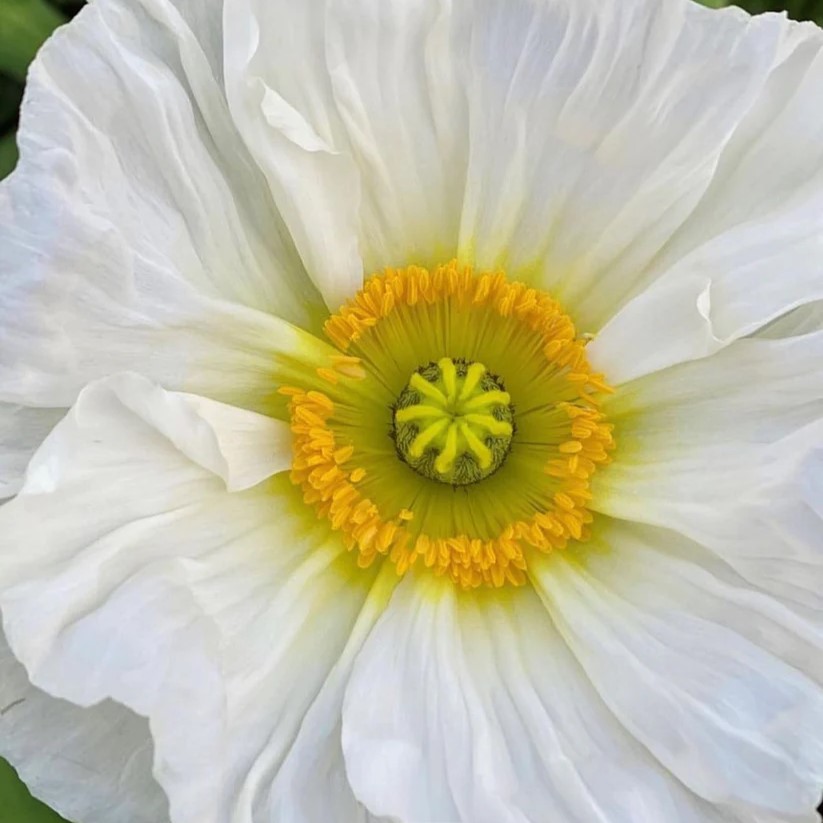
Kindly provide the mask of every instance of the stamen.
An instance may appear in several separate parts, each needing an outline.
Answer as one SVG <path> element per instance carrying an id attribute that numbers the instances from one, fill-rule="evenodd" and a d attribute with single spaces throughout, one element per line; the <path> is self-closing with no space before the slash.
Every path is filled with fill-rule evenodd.
<path id="1" fill-rule="evenodd" d="M 551 552 L 587 538 L 593 517 L 588 509 L 593 474 L 610 460 L 614 433 L 600 409 L 600 395 L 612 389 L 589 367 L 585 349 L 589 336 L 577 337 L 572 321 L 549 295 L 508 279 L 503 272 L 476 273 L 455 261 L 430 271 L 422 268 L 390 269 L 367 280 L 362 290 L 326 323 L 326 331 L 338 350 L 305 389 L 284 386 L 279 391 L 288 398 L 293 436 L 292 481 L 302 489 L 303 499 L 339 533 L 361 569 L 385 559 L 402 575 L 417 563 L 467 589 L 525 584 L 528 550 Z M 508 383 L 489 373 L 482 360 L 502 370 L 509 362 L 518 379 Z M 458 351 L 435 353 L 435 361 L 418 365 L 431 354 L 433 340 L 444 340 Z M 419 330 L 419 361 L 408 358 L 409 331 Z M 408 382 L 393 402 L 391 396 L 409 372 Z M 496 329 L 498 349 L 485 359 Z M 372 399 L 382 395 L 385 407 Z M 393 443 L 384 436 L 388 427 Z"/>

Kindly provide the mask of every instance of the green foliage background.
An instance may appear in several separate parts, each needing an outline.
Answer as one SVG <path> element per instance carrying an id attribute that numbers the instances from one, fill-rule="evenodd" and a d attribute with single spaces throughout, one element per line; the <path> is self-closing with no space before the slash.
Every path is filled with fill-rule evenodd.
<path id="1" fill-rule="evenodd" d="M 15 136 L 19 106 L 22 98 L 26 71 L 38 48 L 53 30 L 80 10 L 85 0 L 0 0 L 0 180 L 10 173 L 17 160 Z M 0 823 L 65 823 L 61 817 L 42 804 L 34 800 L 6 762 L 0 759 Z M 737 4 L 752 13 L 771 11 L 786 11 L 790 17 L 799 20 L 814 20 L 823 26 L 823 0 L 785 0 L 781 3 L 770 0 L 743 0 Z M 723 0 L 698 0 L 705 5 L 716 8 L 732 4 Z"/>

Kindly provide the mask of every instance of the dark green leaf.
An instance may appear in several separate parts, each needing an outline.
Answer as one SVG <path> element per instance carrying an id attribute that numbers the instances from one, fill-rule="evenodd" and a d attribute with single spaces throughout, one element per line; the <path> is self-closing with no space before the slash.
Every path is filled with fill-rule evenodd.
<path id="1" fill-rule="evenodd" d="M 66 18 L 44 0 L 0 0 L 0 70 L 20 80 L 24 80 L 27 68 L 40 46 L 56 27 L 64 23 Z"/>
<path id="2" fill-rule="evenodd" d="M 0 137 L 0 180 L 7 176 L 14 168 L 17 162 L 18 154 L 14 132 L 10 132 Z M 2 823 L 2 818 L 0 818 L 0 823 Z"/>
<path id="3" fill-rule="evenodd" d="M 22 96 L 23 86 L 18 83 L 5 76 L 0 75 L 0 134 L 12 128 L 16 122 L 18 109 Z"/>
<path id="4" fill-rule="evenodd" d="M 65 823 L 64 819 L 31 796 L 24 784 L 20 781 L 12 767 L 5 761 L 0 758 L 0 823 Z"/>

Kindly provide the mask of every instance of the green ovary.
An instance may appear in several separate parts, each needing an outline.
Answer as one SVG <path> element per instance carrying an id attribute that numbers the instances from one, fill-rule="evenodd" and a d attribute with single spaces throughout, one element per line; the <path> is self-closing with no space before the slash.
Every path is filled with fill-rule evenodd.
<path id="1" fill-rule="evenodd" d="M 513 419 L 514 413 L 509 396 L 499 378 L 491 375 L 482 363 L 443 358 L 416 371 L 399 397 L 393 411 L 392 432 L 399 456 L 414 470 L 427 478 L 451 485 L 469 485 L 488 477 L 503 465 L 510 451 L 514 430 Z"/>

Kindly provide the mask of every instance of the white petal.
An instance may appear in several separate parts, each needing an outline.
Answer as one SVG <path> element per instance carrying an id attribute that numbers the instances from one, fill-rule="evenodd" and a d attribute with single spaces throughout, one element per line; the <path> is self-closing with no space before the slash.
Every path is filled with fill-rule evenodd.
<path id="1" fill-rule="evenodd" d="M 823 486 L 823 426 L 813 424 L 764 449 L 759 459 L 742 448 L 713 451 L 699 450 L 689 458 L 683 456 L 662 462 L 647 483 L 636 478 L 621 477 L 606 494 L 596 493 L 597 508 L 618 517 L 658 525 L 680 532 L 709 549 L 755 585 L 793 603 L 819 611 L 823 606 L 823 555 L 820 548 L 823 540 Z"/>
<path id="2" fill-rule="evenodd" d="M 67 292 L 50 271 L 43 281 L 0 283 L 0 499 L 14 493 L 20 486 L 25 465 L 45 435 L 87 382 L 119 371 L 138 369 L 169 388 L 182 389 L 271 414 L 283 413 L 283 400 L 276 395 L 277 386 L 290 382 L 299 363 L 309 368 L 326 363 L 330 348 L 316 338 L 273 317 L 219 303 L 199 301 L 189 290 L 148 290 L 159 304 L 136 305 L 131 302 L 132 290 L 109 292 L 113 284 L 104 270 L 97 281 Z M 107 253 L 90 239 L 82 251 L 91 273 Z M 85 261 L 79 257 L 65 272 L 80 271 Z"/>
<path id="3" fill-rule="evenodd" d="M 22 481 L 26 466 L 32 454 L 64 413 L 63 409 L 32 409 L 0 402 L 0 501 L 17 493 Z"/>
<path id="4" fill-rule="evenodd" d="M 316 697 L 331 708 L 317 710 L 318 724 L 333 718 L 335 689 L 325 683 L 338 660 L 356 651 L 350 634 L 365 606 L 358 630 L 361 635 L 380 608 L 368 598 L 377 571 L 358 570 L 337 536 L 306 507 L 284 473 L 248 491 L 229 494 L 225 486 L 243 487 L 283 466 L 282 441 L 269 421 L 199 399 L 168 393 L 132 375 L 92 384 L 35 455 L 21 494 L 0 508 L 0 597 L 9 642 L 38 688 L 86 707 L 109 697 L 148 717 L 156 748 L 155 775 L 168 794 L 174 823 L 266 822 L 274 777 L 301 733 L 314 737 L 300 744 L 307 757 L 334 755 L 334 738 L 301 726 Z M 389 566 L 373 598 L 384 599 L 397 576 Z M 340 788 L 342 759 L 332 757 L 327 780 Z M 259 455 L 245 468 L 252 442 L 269 457 L 265 472 Z"/>
<path id="5" fill-rule="evenodd" d="M 377 823 L 378 819 L 369 813 L 354 795 L 346 774 L 341 743 L 341 718 L 344 693 L 355 659 L 371 629 L 384 609 L 398 581 L 396 573 L 391 566 L 386 565 L 351 629 L 350 637 L 337 662 L 329 674 L 308 711 L 298 733 L 274 776 L 272 763 L 259 758 L 254 778 L 246 781 L 245 792 L 248 797 L 256 792 L 266 799 L 267 816 L 260 821 L 281 820 L 296 823 L 327 823 L 330 808 L 342 823 Z"/>
<path id="6" fill-rule="evenodd" d="M 715 321 L 723 337 L 744 333 L 792 307 L 821 297 L 821 269 L 808 259 L 820 250 L 820 230 L 823 225 L 823 199 L 821 195 L 823 119 L 816 103 L 823 66 L 823 38 L 817 26 L 770 18 L 782 31 L 780 48 L 766 84 L 724 147 L 710 186 L 699 205 L 668 246 L 656 265 L 661 271 L 673 265 L 672 277 L 683 276 L 686 271 L 713 272 L 717 302 Z"/>
<path id="7" fill-rule="evenodd" d="M 816 668 L 817 684 L 781 659 L 812 650 L 819 656 L 821 632 L 762 596 L 737 591 L 684 562 L 668 561 L 645 550 L 628 527 L 607 523 L 593 546 L 583 547 L 578 560 L 562 556 L 538 559 L 529 569 L 555 623 L 599 693 L 621 722 L 683 783 L 706 800 L 775 814 L 798 815 L 810 812 L 818 802 L 823 778 L 823 698 L 819 662 L 805 662 L 804 667 Z M 597 551 L 615 554 L 609 559 L 597 558 Z M 666 533 L 658 532 L 653 539 L 666 540 Z"/>
<path id="8" fill-rule="evenodd" d="M 577 3 L 486 0 L 478 5 L 466 44 L 470 109 L 470 159 L 460 249 L 475 254 L 481 264 L 503 263 L 553 290 L 574 314 L 583 331 L 597 331 L 621 305 L 660 274 L 653 269 L 656 257 L 697 207 L 710 185 L 721 153 L 750 107 L 760 98 L 778 56 L 788 24 L 777 16 L 750 19 L 739 13 L 716 14 L 678 0 L 630 0 L 618 3 Z"/>
<path id="9" fill-rule="evenodd" d="M 261 174 L 256 170 L 231 122 L 224 96 L 200 43 L 171 0 L 105 0 L 90 7 L 48 41 L 30 70 L 19 138 L 22 157 L 14 187 L 38 190 L 54 210 L 62 196 L 71 198 L 72 212 L 101 234 L 104 228 L 127 246 L 136 265 L 162 268 L 165 276 L 190 282 L 207 295 L 221 297 L 300 322 L 306 322 L 314 295 L 288 240 L 281 239 L 281 225 Z M 32 213 L 23 228 L 36 233 L 49 230 L 47 252 L 59 243 L 79 242 L 68 227 L 48 223 L 46 214 Z M 200 37 L 221 38 L 221 19 L 213 6 L 208 31 L 199 31 Z M 24 245 L 14 233 L 11 241 Z"/>
<path id="10" fill-rule="evenodd" d="M 123 437 L 128 434 L 138 435 L 152 429 L 165 437 L 181 454 L 223 480 L 229 491 L 241 490 L 255 485 L 290 466 L 291 460 L 289 427 L 286 423 L 200 397 L 167 392 L 137 374 L 122 374 L 100 382 L 83 391 L 59 431 L 48 438 L 45 448 L 37 453 L 29 463 L 24 490 L 30 494 L 45 494 L 55 491 L 65 470 L 64 462 L 79 446 L 65 436 L 67 431 L 87 437 Z M 66 453 L 64 442 L 73 450 Z"/>
<path id="11" fill-rule="evenodd" d="M 607 403 L 607 414 L 617 427 L 618 459 L 595 478 L 593 508 L 616 517 L 663 526 L 683 533 L 710 549 L 759 586 L 805 605 L 820 607 L 823 588 L 823 562 L 819 476 L 823 433 L 818 422 L 823 414 L 823 332 L 778 340 L 744 339 L 708 359 L 683 365 L 626 385 Z"/>
<path id="12" fill-rule="evenodd" d="M 541 823 L 547 821 L 614 823 L 706 823 L 731 819 L 693 796 L 666 772 L 618 724 L 595 693 L 552 626 L 544 608 L 531 590 L 471 594 L 457 593 L 451 583 L 427 576 L 404 582 L 370 636 L 357 660 L 344 705 L 343 744 L 348 774 L 356 794 L 373 812 L 409 823 L 443 823 L 460 820 L 475 823 Z"/>
<path id="13" fill-rule="evenodd" d="M 823 298 L 823 272 L 819 264 L 823 219 L 820 162 L 823 139 L 823 121 L 817 101 L 823 70 L 823 38 L 818 27 L 771 18 L 767 26 L 782 32 L 768 77 L 716 157 L 710 183 L 699 203 L 652 262 L 643 280 L 662 279 L 651 289 L 670 294 L 668 310 L 661 319 L 648 314 L 644 324 L 631 324 L 635 306 L 630 303 L 604 328 L 596 350 L 616 367 L 609 377 L 617 383 L 670 363 L 706 356 L 718 346 L 749 333 L 795 307 Z M 704 280 L 711 282 L 710 312 L 696 312 L 694 304 L 685 294 L 678 305 L 674 292 L 684 283 Z M 628 346 L 646 349 L 644 361 L 630 366 L 617 363 L 616 352 Z M 695 328 L 690 338 L 684 338 L 682 322 L 669 334 L 664 324 L 671 315 L 686 319 Z M 706 348 L 707 335 L 717 342 Z M 708 15 L 709 23 L 720 18 Z M 705 10 L 694 13 L 706 17 Z M 761 59 L 771 59 L 766 51 Z"/>
<path id="14" fill-rule="evenodd" d="M 274 393 L 295 360 L 322 363 L 330 348 L 309 334 L 269 315 L 200 296 L 189 286 L 151 267 L 134 269 L 132 252 L 111 233 L 102 236 L 77 220 L 71 199 L 57 205 L 39 197 L 21 198 L 0 195 L 0 216 L 14 223 L 13 210 L 40 209 L 44 224 L 54 220 L 67 227 L 66 246 L 53 249 L 54 259 L 41 260 L 53 239 L 37 227 L 20 242 L 0 247 L 0 402 L 62 408 L 71 405 L 81 387 L 90 381 L 122 370 L 138 370 L 174 389 L 190 391 L 259 410 L 270 410 Z M 0 219 L 0 232 L 6 232 L 11 222 Z"/>
<path id="15" fill-rule="evenodd" d="M 660 279 L 627 304 L 609 321 L 587 348 L 588 357 L 595 369 L 605 374 L 610 384 L 616 386 L 642 376 L 662 370 L 672 365 L 708 356 L 722 348 L 725 342 L 717 337 L 712 322 L 711 310 L 712 302 L 711 280 L 707 277 L 687 277 L 680 279 Z"/>
<path id="16" fill-rule="evenodd" d="M 465 168 L 468 161 L 465 120 L 467 109 L 460 73 L 461 48 L 458 15 L 451 4 L 421 0 L 345 0 L 328 4 L 326 51 L 333 97 L 349 142 L 351 154 L 364 181 L 360 214 L 362 255 L 367 273 L 388 265 L 417 263 L 429 265 L 450 260 L 456 254 L 464 191 Z"/>
<path id="17" fill-rule="evenodd" d="M 47 43 L 31 67 L 19 134 L 21 160 L 16 173 L 0 187 L 0 403 L 58 409 L 69 406 L 88 381 L 133 368 L 174 389 L 191 391 L 259 410 L 271 411 L 273 392 L 289 363 L 318 344 L 288 324 L 256 309 L 266 309 L 310 328 L 319 329 L 323 306 L 284 233 L 266 184 L 235 132 L 214 67 L 223 33 L 217 8 L 181 3 L 181 14 L 169 0 L 104 0 L 86 9 Z M 2 411 L 0 450 L 0 498 L 20 486 L 20 464 L 28 459 L 49 412 Z"/>
<path id="18" fill-rule="evenodd" d="M 229 491 L 239 491 L 255 486 L 274 474 L 287 470 L 291 465 L 291 433 L 288 425 L 281 421 L 226 405 L 193 395 L 184 395 L 185 405 L 173 410 L 171 404 L 160 400 L 161 393 L 157 388 L 147 393 L 143 386 L 135 385 L 121 391 L 118 400 L 136 413 L 146 413 L 144 419 L 166 435 L 181 452 L 223 478 Z M 190 441 L 195 432 L 215 441 L 208 445 L 219 452 L 213 459 L 205 463 L 203 443 Z M 185 440 L 180 439 L 180 433 L 184 433 Z"/>
<path id="19" fill-rule="evenodd" d="M 110 701 L 84 709 L 54 698 L 32 686 L 23 668 L 0 636 L 0 755 L 10 761 L 34 795 L 68 819 L 91 823 L 161 823 L 168 818 L 167 800 L 151 773 L 153 750 L 147 722 L 125 708 Z"/>
<path id="20" fill-rule="evenodd" d="M 330 131 L 328 119 L 334 117 L 328 89 L 329 81 L 325 64 L 323 20 L 325 10 L 323 3 L 259 2 L 255 0 L 228 0 L 225 5 L 225 70 L 227 93 L 233 116 L 249 148 L 267 179 L 306 268 L 330 309 L 336 309 L 361 286 L 363 275 L 357 235 L 357 213 L 360 197 L 360 179 L 350 157 L 344 154 Z"/>
<path id="21" fill-rule="evenodd" d="M 823 330 L 823 301 L 817 300 L 800 306 L 758 330 L 753 336 L 769 339 L 778 339 L 800 335 Z"/>
<path id="22" fill-rule="evenodd" d="M 440 262 L 455 256 L 466 158 L 461 112 L 465 107 L 459 97 L 450 9 L 431 0 L 294 3 L 283 0 L 229 0 L 226 5 L 227 35 L 227 88 L 234 116 L 261 168 L 265 171 L 305 265 L 332 310 L 361 286 L 363 273 L 390 265 Z"/>
<path id="23" fill-rule="evenodd" d="M 758 590 L 702 546 L 675 532 L 645 525 L 603 518 L 595 528 L 595 538 L 589 546 L 581 546 L 577 558 L 586 571 L 623 599 L 653 611 L 673 609 L 728 628 L 799 671 L 819 687 L 823 689 L 823 629 L 814 613 L 795 609 L 773 596 Z"/>
<path id="24" fill-rule="evenodd" d="M 558 292 L 587 332 L 599 329 L 617 308 L 665 272 L 656 262 L 681 226 L 697 211 L 722 159 L 745 150 L 746 134 L 733 141 L 749 110 L 774 110 L 775 89 L 787 81 L 776 69 L 796 52 L 797 72 L 809 71 L 821 38 L 776 16 L 751 19 L 739 13 L 712 14 L 679 0 L 630 0 L 617 4 L 483 0 L 476 4 L 437 4 L 434 0 L 296 3 L 229 0 L 226 10 L 227 89 L 236 121 L 273 189 L 308 270 L 332 308 L 359 286 L 363 269 L 449 258 L 455 253 L 482 266 L 507 265 L 512 275 L 528 278 Z M 798 236 L 812 243 L 811 215 L 790 239 L 786 220 L 771 246 L 772 266 L 797 247 Z M 763 206 L 779 204 L 777 192 L 763 187 Z M 693 276 L 706 280 L 717 272 L 699 269 Z M 817 122 L 803 124 L 811 140 Z M 785 161 L 800 169 L 801 154 Z"/>
<path id="25" fill-rule="evenodd" d="M 773 340 L 759 339 L 742 340 L 703 361 L 684 364 L 624 385 L 605 402 L 606 415 L 619 426 L 620 446 L 626 448 L 630 463 L 640 462 L 642 450 L 658 459 L 675 451 L 723 445 L 767 444 L 823 416 L 823 330 L 809 334 Z"/>

